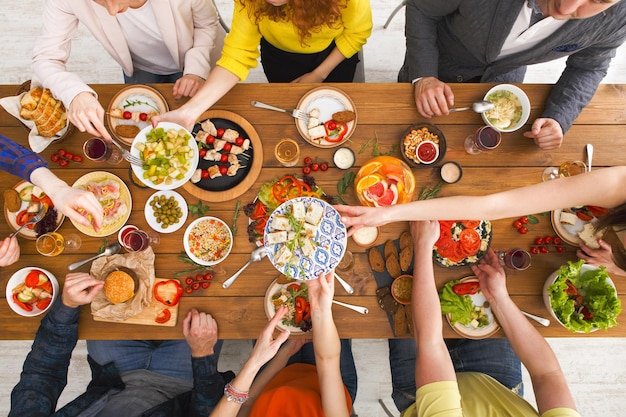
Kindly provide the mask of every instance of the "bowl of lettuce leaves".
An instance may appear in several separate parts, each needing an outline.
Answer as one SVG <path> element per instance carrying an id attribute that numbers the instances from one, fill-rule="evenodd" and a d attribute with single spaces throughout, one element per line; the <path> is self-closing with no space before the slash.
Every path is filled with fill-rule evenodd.
<path id="1" fill-rule="evenodd" d="M 554 318 L 562 325 L 569 330 L 576 333 L 588 333 L 601 329 L 605 330 L 617 325 L 617 317 L 621 311 L 621 303 L 614 284 L 603 266 L 597 267 L 586 264 L 583 259 L 577 262 L 569 262 L 550 275 L 545 282 L 543 290 L 543 297 L 546 307 Z"/>

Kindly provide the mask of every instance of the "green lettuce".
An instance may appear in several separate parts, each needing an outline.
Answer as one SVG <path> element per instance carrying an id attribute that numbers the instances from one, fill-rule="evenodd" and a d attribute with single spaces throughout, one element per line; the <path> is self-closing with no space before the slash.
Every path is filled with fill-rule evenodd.
<path id="1" fill-rule="evenodd" d="M 471 297 L 468 295 L 461 296 L 454 293 L 452 287 L 460 282 L 460 280 L 446 282 L 439 295 L 442 314 L 450 314 L 450 321 L 452 325 L 458 322 L 464 325 L 469 325 L 472 319 L 471 315 L 475 309 Z"/>
<path id="2" fill-rule="evenodd" d="M 604 267 L 600 266 L 599 270 L 590 270 L 581 275 L 581 270 L 584 260 L 576 262 L 569 262 L 558 270 L 555 282 L 547 288 L 552 309 L 559 320 L 570 330 L 574 332 L 589 332 L 594 329 L 607 329 L 617 325 L 616 317 L 621 313 L 621 303 L 613 286 L 607 281 L 609 277 Z M 567 285 L 566 280 L 570 281 L 578 290 L 579 294 L 583 296 L 583 303 L 594 316 L 590 319 L 585 320 L 581 311 L 576 307 L 574 298 L 566 293 Z"/>

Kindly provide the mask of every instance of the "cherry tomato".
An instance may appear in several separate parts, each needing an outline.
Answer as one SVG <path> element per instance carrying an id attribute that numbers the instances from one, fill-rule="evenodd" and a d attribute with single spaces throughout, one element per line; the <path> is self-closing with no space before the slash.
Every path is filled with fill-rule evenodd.
<path id="1" fill-rule="evenodd" d="M 562 243 L 562 239 L 560 237 L 556 236 L 554 237 L 553 238 L 553 243 L 556 245 L 561 245 Z"/>
<path id="2" fill-rule="evenodd" d="M 66 152 L 64 156 L 66 158 L 70 160 L 72 160 L 74 155 L 72 153 L 68 152 Z"/>
<path id="3" fill-rule="evenodd" d="M 201 281 L 201 286 L 203 289 L 207 289 L 209 288 L 211 283 L 208 281 L 203 281 L 202 283 Z"/>
<path id="4" fill-rule="evenodd" d="M 319 164 L 316 162 L 315 162 L 310 165 L 311 170 L 315 172 L 318 171 L 319 167 Z"/>
<path id="5" fill-rule="evenodd" d="M 545 244 L 548 245 L 552 243 L 553 241 L 553 237 L 551 236 L 546 236 L 544 239 Z"/>
<path id="6" fill-rule="evenodd" d="M 139 115 L 139 119 L 144 122 L 147 121 L 148 115 L 145 113 L 140 113 Z"/>
<path id="7" fill-rule="evenodd" d="M 207 150 L 203 148 L 200 148 L 199 151 L 199 156 L 200 158 L 204 158 L 206 156 Z"/>
<path id="8" fill-rule="evenodd" d="M 313 161 L 311 157 L 307 156 L 308 157 L 305 157 L 303 161 L 305 165 L 310 165 Z"/>
<path id="9" fill-rule="evenodd" d="M 217 128 L 217 130 L 216 134 L 218 138 L 222 138 L 223 134 L 224 136 L 225 130 L 224 128 Z"/>
<path id="10" fill-rule="evenodd" d="M 50 158 L 51 161 L 54 162 L 58 162 L 60 158 L 59 157 L 57 154 L 52 154 Z"/>
<path id="11" fill-rule="evenodd" d="M 311 167 L 307 165 L 306 165 L 302 167 L 302 171 L 304 175 L 308 175 L 311 174 Z"/>
<path id="12" fill-rule="evenodd" d="M 529 230 L 525 227 L 523 226 L 519 228 L 518 231 L 521 234 L 526 234 L 528 231 Z"/>
<path id="13" fill-rule="evenodd" d="M 228 155 L 226 154 L 221 154 L 220 158 L 220 162 L 224 163 L 228 162 Z"/>
<path id="14" fill-rule="evenodd" d="M 232 144 L 230 143 L 226 143 L 223 148 L 225 152 L 230 152 L 232 149 Z"/>
<path id="15" fill-rule="evenodd" d="M 213 276 L 211 272 L 206 272 L 203 277 L 204 280 L 209 280 L 209 281 L 213 279 Z"/>
<path id="16" fill-rule="evenodd" d="M 209 178 L 209 174 L 208 170 L 204 169 L 202 170 L 201 171 L 201 177 L 202 179 L 206 179 Z"/>
<path id="17" fill-rule="evenodd" d="M 73 157 L 73 161 L 80 163 L 84 160 L 83 159 L 82 156 L 78 155 L 74 155 Z"/>
<path id="18" fill-rule="evenodd" d="M 197 274 L 195 277 L 195 281 L 202 281 L 203 278 L 201 274 Z"/>
<path id="19" fill-rule="evenodd" d="M 561 253 L 565 251 L 567 249 L 563 246 L 557 246 L 556 248 L 557 252 Z"/>
<path id="20" fill-rule="evenodd" d="M 528 222 L 529 221 L 527 216 L 523 216 L 519 218 L 519 221 L 523 224 L 527 224 Z"/>
<path id="21" fill-rule="evenodd" d="M 208 135 L 206 139 L 206 143 L 210 145 L 212 145 L 215 141 L 216 137 L 212 135 Z"/>
<path id="22" fill-rule="evenodd" d="M 193 291 L 193 289 L 190 285 L 185 288 L 185 293 L 187 294 L 191 294 Z"/>
<path id="23" fill-rule="evenodd" d="M 322 171 L 327 171 L 328 169 L 328 163 L 324 162 L 323 162 L 319 164 L 319 169 Z"/>
<path id="24" fill-rule="evenodd" d="M 129 111 L 124 111 L 123 114 L 123 118 L 127 120 L 131 119 L 132 117 L 132 113 Z"/>
<path id="25" fill-rule="evenodd" d="M 194 282 L 194 278 L 192 277 L 188 277 L 185 279 L 185 283 L 188 285 L 190 285 Z"/>
<path id="26" fill-rule="evenodd" d="M 228 169 L 226 166 L 220 166 L 219 169 L 220 174 L 224 176 L 225 175 L 227 175 Z"/>
<path id="27" fill-rule="evenodd" d="M 194 282 L 191 286 L 192 290 L 194 290 L 194 291 L 199 289 L 200 287 L 200 282 Z"/>
<path id="28" fill-rule="evenodd" d="M 547 253 L 549 252 L 548 247 L 544 246 L 542 246 L 539 248 L 541 253 Z"/>
<path id="29" fill-rule="evenodd" d="M 235 140 L 235 144 L 238 146 L 242 146 L 243 145 L 245 140 L 241 137 L 237 137 Z"/>
<path id="30" fill-rule="evenodd" d="M 517 220 L 513 222 L 513 227 L 517 229 L 519 229 L 523 226 L 521 222 L 518 220 Z"/>
<path id="31" fill-rule="evenodd" d="M 539 248 L 534 246 L 530 248 L 530 250 L 531 254 L 539 254 L 540 252 Z"/>
<path id="32" fill-rule="evenodd" d="M 58 161 L 58 164 L 62 167 L 66 167 L 68 165 L 68 161 L 63 159 L 62 159 Z"/>
<path id="33" fill-rule="evenodd" d="M 537 237 L 539 238 L 536 238 L 534 242 L 536 246 L 537 245 L 543 245 L 544 241 L 545 240 L 541 237 Z"/>
<path id="34" fill-rule="evenodd" d="M 59 149 L 57 152 L 58 155 L 61 156 L 65 155 L 66 151 L 63 149 Z"/>
<path id="35" fill-rule="evenodd" d="M 335 121 L 334 120 L 330 120 L 329 122 L 328 120 L 327 126 L 329 130 L 335 130 L 337 127 L 337 125 Z"/>

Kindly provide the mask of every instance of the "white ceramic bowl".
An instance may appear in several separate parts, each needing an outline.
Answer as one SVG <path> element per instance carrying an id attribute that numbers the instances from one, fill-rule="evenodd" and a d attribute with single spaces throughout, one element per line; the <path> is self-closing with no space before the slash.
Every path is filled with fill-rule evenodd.
<path id="1" fill-rule="evenodd" d="M 144 212 L 147 222 L 152 229 L 160 233 L 172 233 L 180 229 L 184 224 L 188 215 L 188 207 L 186 202 L 182 196 L 178 192 L 171 190 L 164 190 L 162 191 L 158 191 L 148 198 L 144 208 Z M 162 223 L 157 222 L 154 214 L 154 210 L 150 204 L 153 198 L 163 196 L 167 198 L 173 197 L 178 203 L 178 207 L 180 207 L 182 216 L 179 218 L 177 223 L 171 224 L 166 228 L 164 228 Z"/>
<path id="2" fill-rule="evenodd" d="M 201 265 L 210 266 L 218 264 L 228 257 L 233 245 L 233 236 L 230 227 L 222 220 L 218 218 L 210 216 L 206 216 L 195 220 L 188 226 L 185 232 L 183 242 L 186 253 L 193 261 Z M 223 245 L 221 256 L 213 260 L 208 260 L 202 259 L 195 255 L 190 245 L 190 237 L 197 226 L 199 227 L 202 222 L 214 222 L 215 227 L 224 228 L 229 240 L 229 244 Z M 214 240 L 207 232 L 202 233 L 202 239 L 207 240 L 204 242 L 208 243 Z M 210 223 L 206 224 L 210 226 Z"/>
<path id="3" fill-rule="evenodd" d="M 142 166 L 131 164 L 131 167 L 136 177 L 146 186 L 158 190 L 170 190 L 175 189 L 183 185 L 190 179 L 198 165 L 199 155 L 197 144 L 192 134 L 183 127 L 177 124 L 169 122 L 162 122 L 157 125 L 157 128 L 162 128 L 166 130 L 174 129 L 178 131 L 183 130 L 189 135 L 188 145 L 192 150 L 193 156 L 189 162 L 189 169 L 181 180 L 174 180 L 169 184 L 164 183 L 158 184 L 153 183 L 151 180 L 143 178 L 144 170 Z M 147 134 L 153 129 L 152 126 L 147 126 L 137 135 L 133 141 L 130 151 L 133 156 L 140 157 L 140 153 L 136 146 L 139 143 L 145 143 Z"/>
<path id="4" fill-rule="evenodd" d="M 501 132 L 512 132 L 519 129 L 527 122 L 530 115 L 531 107 L 529 99 L 525 92 L 517 86 L 510 84 L 502 84 L 493 87 L 484 95 L 484 100 L 487 100 L 490 95 L 498 91 L 507 91 L 515 95 L 519 99 L 522 109 L 522 114 L 520 120 L 516 123 L 514 125 L 503 128 L 502 126 L 496 125 L 489 120 L 485 114 L 489 112 L 482 113 L 482 118 L 487 125 Z"/>
<path id="5" fill-rule="evenodd" d="M 559 319 L 552 308 L 548 291 L 548 287 L 553 284 L 556 280 L 558 275 L 558 270 L 550 274 L 546 280 L 543 287 L 543 292 L 542 290 L 544 304 L 551 315 L 561 326 L 567 328 L 563 322 Z M 580 276 L 581 275 L 588 271 L 592 270 L 596 270 L 600 268 L 587 264 L 583 264 L 581 268 Z M 615 289 L 616 287 L 612 280 L 608 277 L 607 282 Z M 576 333 L 586 333 L 580 330 L 576 331 L 570 330 Z M 599 328 L 592 328 L 591 332 L 597 331 Z"/>
<path id="6" fill-rule="evenodd" d="M 12 310 L 16 313 L 22 316 L 29 317 L 37 316 L 47 311 L 53 305 L 59 294 L 59 285 L 57 280 L 53 274 L 43 268 L 33 267 L 26 267 L 15 272 L 8 280 L 6 288 L 6 300 Z M 23 283 L 28 273 L 33 270 L 39 270 L 47 275 L 53 287 L 52 300 L 45 309 L 41 310 L 33 305 L 33 310 L 29 312 L 17 305 L 13 299 L 12 294 L 12 289 Z"/>

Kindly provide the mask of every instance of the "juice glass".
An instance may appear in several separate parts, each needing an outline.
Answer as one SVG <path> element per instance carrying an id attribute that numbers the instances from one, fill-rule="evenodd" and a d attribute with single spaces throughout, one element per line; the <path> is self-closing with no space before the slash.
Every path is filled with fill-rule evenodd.
<path id="1" fill-rule="evenodd" d="M 284 138 L 278 142 L 275 148 L 275 156 L 282 165 L 286 167 L 291 167 L 296 165 L 299 161 L 300 151 L 298 143 L 292 139 Z"/>
<path id="2" fill-rule="evenodd" d="M 64 237 L 59 233 L 55 232 L 51 232 L 42 235 L 37 238 L 36 244 L 36 248 L 38 252 L 42 255 L 51 257 L 56 256 L 62 253 L 65 247 L 65 242 Z"/>

